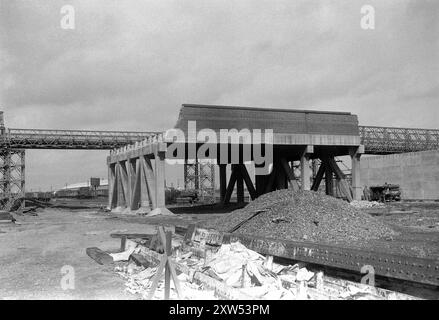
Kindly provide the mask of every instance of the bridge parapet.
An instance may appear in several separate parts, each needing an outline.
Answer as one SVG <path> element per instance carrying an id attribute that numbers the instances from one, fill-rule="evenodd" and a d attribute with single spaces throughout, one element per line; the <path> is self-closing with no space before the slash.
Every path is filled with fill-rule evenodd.
<path id="1" fill-rule="evenodd" d="M 365 147 L 365 153 L 370 154 L 390 154 L 411 152 L 432 150 L 439 149 L 439 130 L 434 129 L 403 128 L 368 126 L 359 126 L 361 142 Z"/>

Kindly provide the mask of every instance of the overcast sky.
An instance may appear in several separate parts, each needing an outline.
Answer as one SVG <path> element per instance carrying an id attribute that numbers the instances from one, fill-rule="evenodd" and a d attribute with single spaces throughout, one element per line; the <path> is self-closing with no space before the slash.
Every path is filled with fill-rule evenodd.
<path id="1" fill-rule="evenodd" d="M 358 115 L 361 124 L 439 128 L 439 1 L 415 0 L 344 1 L 324 0 L 285 1 L 271 0 L 215 0 L 57 1 L 18 1 L 0 0 L 0 107 L 5 113 L 6 127 L 150 131 L 167 129 L 175 124 L 181 103 L 196 103 L 348 111 Z M 27 189 L 47 188 L 85 180 L 92 176 L 106 177 L 105 152 L 75 151 L 27 151 Z M 62 30 L 60 8 L 66 4 L 74 5 L 76 26 L 75 30 Z M 364 30 L 360 27 L 361 7 L 366 4 L 375 7 L 375 30 Z"/>

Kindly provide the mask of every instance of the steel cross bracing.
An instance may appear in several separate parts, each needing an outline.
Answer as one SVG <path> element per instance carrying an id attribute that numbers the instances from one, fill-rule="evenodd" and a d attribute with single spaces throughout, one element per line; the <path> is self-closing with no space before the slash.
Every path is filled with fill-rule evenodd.
<path id="1" fill-rule="evenodd" d="M 148 137 L 157 133 L 154 132 L 131 132 L 109 131 L 64 130 L 21 129 L 7 128 L 0 142 L 0 148 L 23 149 L 111 149 L 116 148 L 143 140 Z"/>
<path id="2" fill-rule="evenodd" d="M 24 207 L 24 202 L 20 201 L 25 197 L 25 150 L 13 149 L 0 149 L 0 210 L 8 210 L 22 208 Z"/>
<path id="3" fill-rule="evenodd" d="M 215 201 L 215 164 L 210 162 L 186 162 L 184 166 L 184 181 L 185 189 L 189 190 L 192 189 L 199 191 L 199 196 L 202 201 L 213 202 Z"/>
<path id="4" fill-rule="evenodd" d="M 393 154 L 398 153 L 422 151 L 439 149 L 439 130 L 429 129 L 402 128 L 388 127 L 364 126 L 359 126 L 361 142 L 365 147 L 365 153 L 370 154 Z"/>

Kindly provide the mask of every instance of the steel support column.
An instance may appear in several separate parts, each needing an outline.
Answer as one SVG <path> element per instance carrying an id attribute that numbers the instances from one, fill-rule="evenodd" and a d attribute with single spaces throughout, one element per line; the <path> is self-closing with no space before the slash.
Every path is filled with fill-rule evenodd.
<path id="1" fill-rule="evenodd" d="M 0 150 L 0 210 L 15 210 L 24 208 L 25 188 L 25 151 L 5 148 Z"/>

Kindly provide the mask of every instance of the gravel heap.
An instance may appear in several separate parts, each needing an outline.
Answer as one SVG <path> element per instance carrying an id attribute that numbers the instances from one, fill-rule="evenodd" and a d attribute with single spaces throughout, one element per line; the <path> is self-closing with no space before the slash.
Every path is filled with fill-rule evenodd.
<path id="1" fill-rule="evenodd" d="M 235 231 L 236 233 L 257 235 L 282 239 L 305 241 L 334 244 L 351 244 L 355 242 L 364 244 L 369 239 L 387 238 L 396 235 L 394 231 L 373 217 L 359 210 L 342 200 L 313 191 L 304 191 L 294 192 L 290 190 L 278 190 L 261 196 L 242 209 L 236 210 L 217 219 L 208 221 L 205 226 L 229 233 L 233 227 L 258 212 L 259 214 L 243 224 Z"/>

